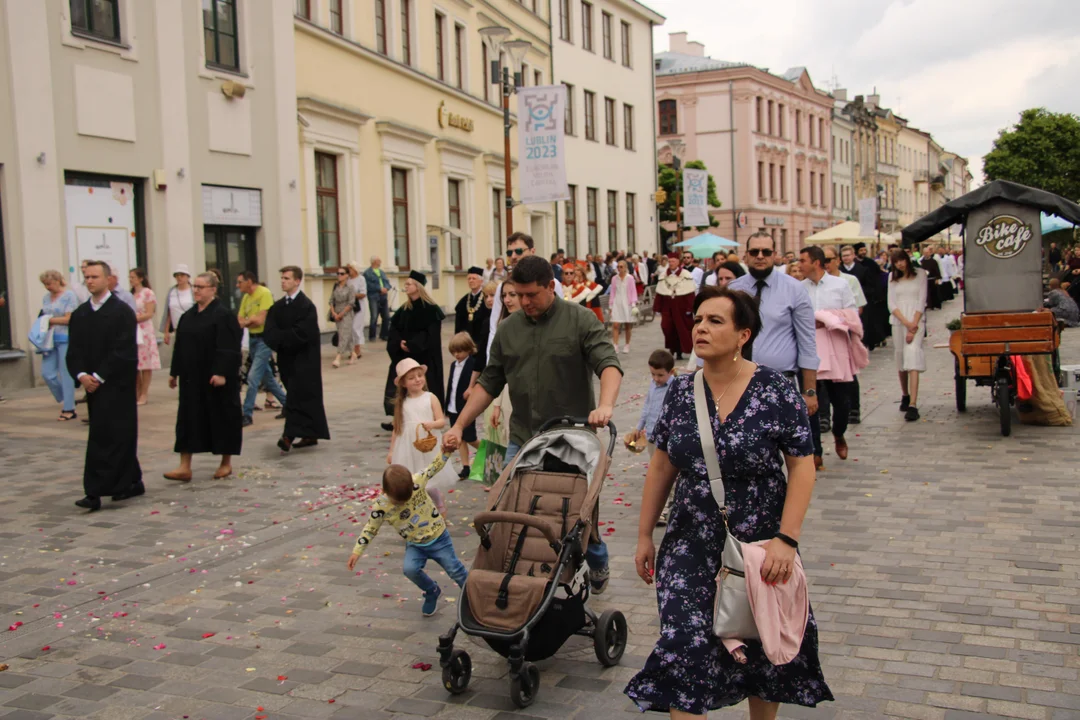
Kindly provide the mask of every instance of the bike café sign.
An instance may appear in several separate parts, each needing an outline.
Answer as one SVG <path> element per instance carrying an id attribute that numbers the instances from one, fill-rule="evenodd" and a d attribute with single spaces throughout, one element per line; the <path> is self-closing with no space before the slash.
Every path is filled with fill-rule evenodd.
<path id="1" fill-rule="evenodd" d="M 1020 254 L 1032 239 L 1034 235 L 1031 225 L 1012 215 L 1004 214 L 992 217 L 978 232 L 975 237 L 976 244 L 984 249 L 993 257 L 999 259 L 1008 259 Z"/>
<path id="2" fill-rule="evenodd" d="M 453 127 L 468 132 L 472 132 L 474 128 L 474 123 L 473 119 L 451 112 L 447 110 L 445 101 L 440 101 L 438 108 L 438 120 L 440 128 Z"/>

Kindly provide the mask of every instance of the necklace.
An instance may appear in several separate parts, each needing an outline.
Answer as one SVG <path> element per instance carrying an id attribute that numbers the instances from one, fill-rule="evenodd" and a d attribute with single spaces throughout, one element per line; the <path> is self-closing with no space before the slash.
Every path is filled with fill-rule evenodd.
<path id="1" fill-rule="evenodd" d="M 735 376 L 718 396 L 714 396 L 714 402 L 717 409 L 717 413 L 719 416 L 719 408 L 720 402 L 728 390 L 739 377 L 741 373 L 743 365 L 740 364 Z"/>
<path id="2" fill-rule="evenodd" d="M 472 322 L 476 311 L 478 310 L 483 297 L 483 293 L 477 293 L 477 300 L 475 305 L 472 305 L 470 301 L 472 295 L 467 295 L 466 302 L 466 306 L 468 317 L 468 321 Z"/>

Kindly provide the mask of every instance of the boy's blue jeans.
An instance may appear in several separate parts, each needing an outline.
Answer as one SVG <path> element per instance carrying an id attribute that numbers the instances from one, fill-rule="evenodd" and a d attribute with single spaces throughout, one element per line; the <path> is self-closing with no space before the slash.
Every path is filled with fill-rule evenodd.
<path id="1" fill-rule="evenodd" d="M 590 569 L 597 571 L 607 569 L 609 565 L 609 554 L 606 545 L 602 539 L 595 543 L 591 542 L 587 544 L 585 555 L 586 562 Z M 507 464 L 511 463 L 520 450 L 520 445 L 509 440 L 504 461 Z"/>
<path id="2" fill-rule="evenodd" d="M 457 556 L 449 532 L 445 531 L 438 539 L 426 545 L 407 543 L 403 569 L 404 575 L 420 588 L 426 595 L 438 590 L 438 584 L 423 571 L 428 560 L 432 560 L 441 566 L 460 588 L 464 585 L 468 572 Z"/>

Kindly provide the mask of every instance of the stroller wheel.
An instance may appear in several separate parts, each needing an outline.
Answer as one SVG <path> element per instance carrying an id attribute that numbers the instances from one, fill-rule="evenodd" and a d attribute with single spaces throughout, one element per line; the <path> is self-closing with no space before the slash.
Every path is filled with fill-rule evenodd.
<path id="1" fill-rule="evenodd" d="M 612 667 L 618 664 L 625 650 L 627 642 L 627 625 L 624 615 L 618 610 L 607 610 L 597 619 L 593 637 L 595 654 L 600 663 L 606 667 Z"/>
<path id="2" fill-rule="evenodd" d="M 535 701 L 539 685 L 539 669 L 533 664 L 529 662 L 524 662 L 519 673 L 511 678 L 511 701 L 519 708 L 525 708 L 529 706 Z"/>
<path id="3" fill-rule="evenodd" d="M 471 658 L 465 650 L 454 650 L 447 666 L 443 668 L 442 677 L 444 688 L 453 695 L 459 695 L 467 690 L 471 677 Z"/>

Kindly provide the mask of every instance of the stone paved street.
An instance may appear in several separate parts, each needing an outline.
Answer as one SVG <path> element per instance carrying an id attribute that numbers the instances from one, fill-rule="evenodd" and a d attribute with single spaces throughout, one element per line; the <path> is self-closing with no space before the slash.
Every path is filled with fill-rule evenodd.
<path id="1" fill-rule="evenodd" d="M 632 564 L 644 464 L 619 446 L 601 508 L 612 556 L 612 584 L 592 607 L 621 609 L 630 620 L 630 645 L 620 667 L 603 671 L 587 641 L 575 637 L 555 658 L 543 662 L 539 702 L 524 712 L 513 711 L 503 658 L 466 638 L 474 665 L 472 691 L 453 699 L 441 687 L 435 647 L 457 609 L 450 591 L 434 619 L 421 617 L 419 593 L 401 574 L 402 543 L 384 531 L 354 575 L 344 568 L 367 504 L 356 500 L 357 489 L 377 485 L 389 440 L 379 426 L 387 359 L 381 344 L 375 344 L 357 366 L 323 370 L 333 441 L 282 458 L 273 444 L 280 427 L 269 412 L 257 413 L 233 479 L 212 481 L 213 459 L 197 458 L 197 480 L 183 487 L 160 479 L 176 460 L 171 453 L 175 398 L 158 372 L 148 406 L 141 409 L 141 456 L 149 493 L 88 516 L 71 505 L 79 496 L 85 424 L 54 422 L 58 410 L 44 389 L 17 394 L 0 407 L 0 467 L 5 501 L 0 511 L 0 610 L 6 630 L 0 636 L 0 719 L 23 720 L 76 717 L 109 720 L 238 720 L 436 718 L 627 718 L 635 711 L 620 691 L 644 661 L 659 631 L 654 593 L 637 579 Z M 851 458 L 842 464 L 830 451 L 805 525 L 802 546 L 820 629 L 825 672 L 838 701 L 813 710 L 785 707 L 782 717 L 956 720 L 997 717 L 1061 720 L 1080 717 L 1080 474 L 1077 464 L 1080 430 L 1015 425 L 1012 438 L 1001 438 L 988 389 L 969 387 L 969 413 L 958 417 L 954 407 L 951 354 L 930 349 L 919 423 L 903 422 L 891 350 L 875 352 L 863 379 L 863 422 L 850 433 Z M 636 421 L 648 379 L 645 357 L 661 340 L 658 321 L 636 333 L 615 421 L 621 430 Z M 468 561 L 476 542 L 466 523 L 487 498 L 476 484 L 462 483 L 450 497 L 451 532 L 460 555 Z M 959 314 L 959 300 L 932 317 L 932 343 L 945 343 L 944 321 Z M 1080 331 L 1067 332 L 1062 362 L 1080 363 Z M 745 717 L 745 706 L 711 717 Z M 418 662 L 435 664 L 430 672 L 411 667 Z M 440 572 L 434 575 L 448 591 L 451 582 Z"/>

